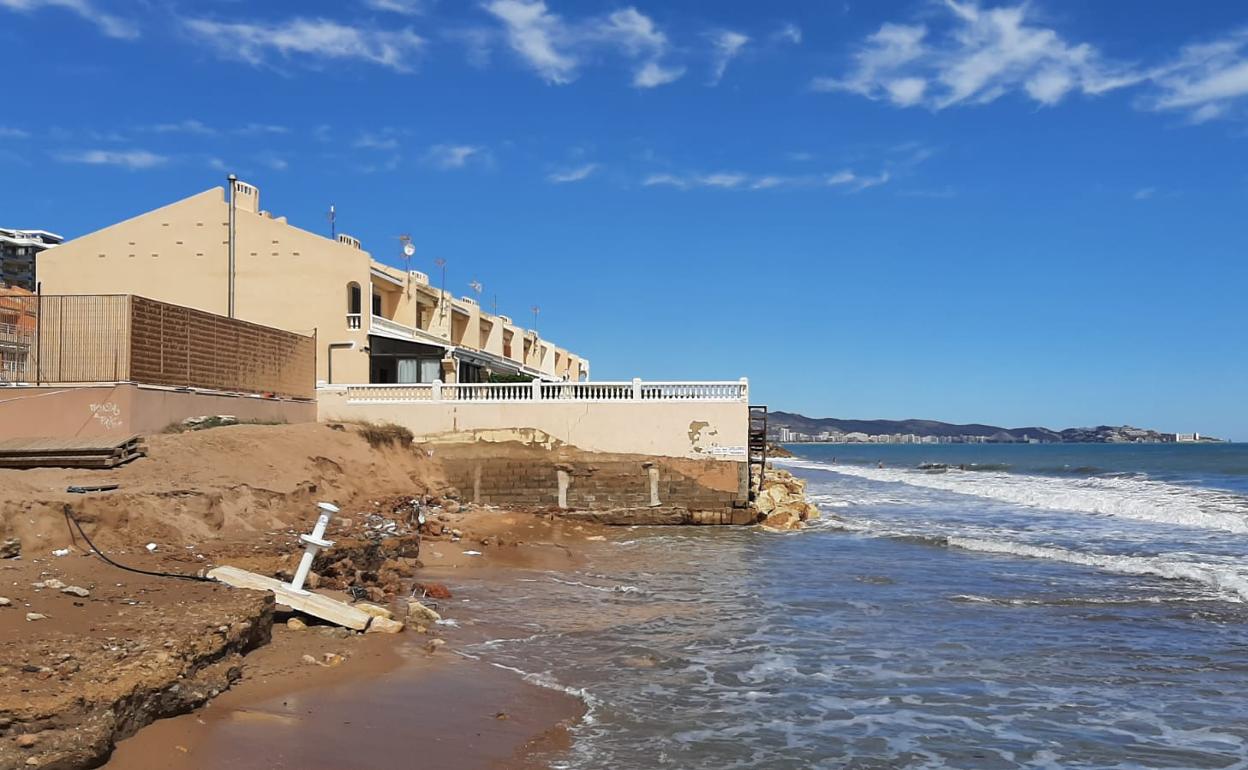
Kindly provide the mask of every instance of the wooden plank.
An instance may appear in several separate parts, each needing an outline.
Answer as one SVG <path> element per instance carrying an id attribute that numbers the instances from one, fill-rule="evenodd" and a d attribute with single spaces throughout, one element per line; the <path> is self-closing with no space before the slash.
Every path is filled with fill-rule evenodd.
<path id="1" fill-rule="evenodd" d="M 371 618 L 369 614 L 348 604 L 316 593 L 298 594 L 291 590 L 289 584 L 276 579 L 228 566 L 220 566 L 208 572 L 209 577 L 237 588 L 272 591 L 275 595 L 277 603 L 339 625 L 361 631 L 366 628 Z"/>
<path id="2" fill-rule="evenodd" d="M 75 454 L 95 453 L 112 454 L 115 450 L 140 440 L 138 435 L 127 436 L 64 438 L 36 437 L 7 439 L 0 441 L 0 455 Z"/>

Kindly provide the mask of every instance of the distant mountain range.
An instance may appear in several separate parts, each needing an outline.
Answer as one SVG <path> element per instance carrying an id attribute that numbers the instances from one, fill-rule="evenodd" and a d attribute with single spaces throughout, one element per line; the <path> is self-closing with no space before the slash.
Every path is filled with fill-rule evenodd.
<path id="1" fill-rule="evenodd" d="M 975 440 L 996 443 L 1016 443 L 1032 441 L 1060 443 L 1102 443 L 1175 442 L 1177 435 L 1129 426 L 1100 426 L 1093 428 L 1070 428 L 1058 431 L 1038 426 L 1011 428 L 982 424 L 954 424 L 930 420 L 861 420 L 830 418 L 811 418 L 800 414 L 777 411 L 768 414 L 768 433 L 771 440 L 779 440 L 781 427 L 805 436 L 802 440 L 815 440 L 822 435 L 829 434 L 827 441 L 853 434 L 861 434 L 867 436 L 907 436 L 930 437 L 947 440 Z"/>

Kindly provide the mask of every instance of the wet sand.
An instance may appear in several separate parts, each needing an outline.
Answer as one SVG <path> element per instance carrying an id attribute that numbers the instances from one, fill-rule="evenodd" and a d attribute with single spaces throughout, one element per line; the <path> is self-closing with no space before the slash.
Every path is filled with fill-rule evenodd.
<path id="1" fill-rule="evenodd" d="M 462 627 L 437 627 L 447 644 L 432 654 L 425 649 L 432 637 L 409 630 L 400 636 L 368 635 L 340 643 L 349 661 L 332 669 L 300 663 L 300 652 L 337 649 L 335 641 L 274 623 L 272 644 L 248 654 L 242 681 L 193 713 L 158 721 L 117 744 L 106 770 L 194 770 L 222 767 L 238 770 L 297 768 L 301 770 L 384 770 L 415 765 L 450 770 L 548 767 L 550 759 L 571 743 L 567 729 L 585 714 L 584 704 L 573 696 L 530 684 L 514 673 L 454 653 L 466 640 L 488 633 L 492 618 L 475 616 L 472 605 L 451 600 L 437 607 Z M 521 531 L 533 538 L 518 547 L 486 548 L 481 556 L 465 555 L 480 541 L 429 540 L 424 556 L 438 566 L 421 570 L 420 579 L 444 581 L 454 589 L 457 574 L 469 573 L 502 586 L 531 570 L 563 570 L 580 563 L 587 528 L 556 521 L 479 511 L 460 519 L 475 538 Z"/>
<path id="2" fill-rule="evenodd" d="M 388 673 L 362 678 L 357 675 L 339 682 L 270 696 L 260 688 L 245 688 L 228 693 L 196 713 L 158 722 L 119 744 L 106 768 L 113 770 L 193 770 L 214 767 L 248 770 L 295 768 L 302 770 L 382 769 L 412 766 L 465 770 L 546 766 L 541 757 L 566 745 L 566 726 L 582 716 L 584 706 L 572 696 L 528 684 L 511 673 L 477 661 L 439 654 L 438 660 L 412 658 Z"/>

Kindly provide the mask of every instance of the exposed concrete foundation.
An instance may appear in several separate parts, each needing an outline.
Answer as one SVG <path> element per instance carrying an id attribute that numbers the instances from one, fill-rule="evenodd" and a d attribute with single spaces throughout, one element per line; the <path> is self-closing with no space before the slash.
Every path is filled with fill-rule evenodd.
<path id="1" fill-rule="evenodd" d="M 726 460 L 700 460 L 586 452 L 566 447 L 553 451 L 512 444 L 491 444 L 489 453 L 481 453 L 481 445 L 437 445 L 433 450 L 451 484 L 458 488 L 464 501 L 508 507 L 557 509 L 571 516 L 612 524 L 743 524 L 754 522 L 757 513 L 747 507 L 748 491 L 745 463 Z"/>

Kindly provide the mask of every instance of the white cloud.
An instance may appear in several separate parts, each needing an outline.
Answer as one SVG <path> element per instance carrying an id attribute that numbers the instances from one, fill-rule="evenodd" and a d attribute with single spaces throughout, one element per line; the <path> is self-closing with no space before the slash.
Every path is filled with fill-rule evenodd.
<path id="1" fill-rule="evenodd" d="M 588 163 L 583 165 L 576 167 L 554 172 L 548 175 L 547 180 L 555 184 L 569 183 L 583 181 L 596 172 L 601 166 L 597 163 Z"/>
<path id="2" fill-rule="evenodd" d="M 400 72 L 411 71 L 414 60 L 424 48 L 425 40 L 410 29 L 385 30 L 348 26 L 331 20 L 297 18 L 278 23 L 230 23 L 201 19 L 185 19 L 183 23 L 187 31 L 213 48 L 224 58 L 238 59 L 253 65 L 265 64 L 270 54 L 275 53 L 286 59 L 299 55 L 322 59 L 367 61 Z"/>
<path id="3" fill-rule="evenodd" d="M 1216 41 L 1186 46 L 1174 60 L 1156 69 L 1151 75 L 1158 91 L 1146 104 L 1156 110 L 1188 112 L 1190 120 L 1196 124 L 1231 114 L 1231 106 L 1248 95 L 1248 29 L 1240 29 Z"/>
<path id="4" fill-rule="evenodd" d="M 553 84 L 567 84 L 574 78 L 579 61 L 573 55 L 562 53 L 556 49 L 556 40 L 565 36 L 563 21 L 559 17 L 548 12 L 544 3 L 519 0 L 495 0 L 486 6 L 487 10 L 501 20 L 507 28 L 508 41 L 513 50 L 529 63 L 544 79 Z"/>
<path id="5" fill-rule="evenodd" d="M 245 125 L 235 130 L 236 134 L 247 136 L 262 135 L 279 135 L 289 133 L 289 128 L 281 125 L 257 123 L 252 122 Z"/>
<path id="6" fill-rule="evenodd" d="M 100 150 L 85 150 L 87 151 L 60 153 L 54 157 L 63 162 L 93 165 L 112 165 L 124 167 L 131 170 L 152 168 L 166 163 L 169 158 L 144 150 L 116 151 Z"/>
<path id="7" fill-rule="evenodd" d="M 550 11 L 543 0 L 491 0 L 483 7 L 503 24 L 506 41 L 516 54 L 549 83 L 562 86 L 575 80 L 581 67 L 604 51 L 617 52 L 633 64 L 633 84 L 637 87 L 648 88 L 671 82 L 684 74 L 684 68 L 662 64 L 662 60 L 671 48 L 668 39 L 649 17 L 630 7 L 605 15 L 570 21 Z"/>
<path id="8" fill-rule="evenodd" d="M 61 8 L 74 13 L 98 27 L 103 34 L 113 38 L 130 40 L 138 38 L 140 34 L 138 27 L 130 21 L 98 10 L 90 0 L 0 0 L 0 7 L 19 12 L 32 12 L 44 8 Z"/>
<path id="9" fill-rule="evenodd" d="M 705 174 L 689 174 L 655 173 L 643 178 L 642 185 L 647 187 L 666 186 L 684 190 L 699 188 L 766 190 L 778 188 L 806 188 L 829 187 L 841 188 L 850 192 L 857 192 L 886 183 L 892 178 L 890 172 L 885 170 L 874 176 L 863 176 L 848 170 L 825 175 L 806 174 L 800 175 L 767 174 L 755 176 L 739 172 L 720 172 Z"/>
<path id="10" fill-rule="evenodd" d="M 642 65 L 634 74 L 633 85 L 639 88 L 650 88 L 660 86 L 675 81 L 684 75 L 687 70 L 683 67 L 665 67 L 654 60 Z"/>
<path id="11" fill-rule="evenodd" d="M 1027 4 L 982 9 L 973 1 L 962 3 L 945 0 L 947 15 L 941 18 L 943 33 L 933 34 L 926 24 L 885 23 L 865 41 L 854 56 L 854 65 L 846 76 L 816 78 L 811 84 L 816 90 L 845 91 L 876 99 L 885 99 L 899 107 L 921 105 L 940 110 L 954 105 L 985 104 L 1011 92 L 1020 92 L 1041 105 L 1052 106 L 1073 92 L 1095 95 L 1140 82 L 1144 74 L 1105 62 L 1093 45 L 1067 43 L 1056 30 L 1030 22 Z"/>
<path id="12" fill-rule="evenodd" d="M 421 15 L 427 12 L 429 3 L 425 0 L 364 0 L 364 5 L 370 9 L 410 16 Z"/>
<path id="13" fill-rule="evenodd" d="M 721 81 L 730 62 L 740 54 L 751 38 L 743 34 L 728 30 L 722 30 L 712 34 L 712 43 L 713 47 L 711 84 L 716 85 Z"/>
<path id="14" fill-rule="evenodd" d="M 22 129 L 4 126 L 0 126 L 0 139 L 24 139 L 30 136 L 29 132 Z"/>
<path id="15" fill-rule="evenodd" d="M 793 44 L 801 44 L 803 37 L 802 29 L 794 23 L 785 23 L 772 36 L 773 40 L 779 42 L 785 42 Z"/>
<path id="16" fill-rule="evenodd" d="M 376 134 L 365 132 L 358 137 L 353 144 L 356 148 L 380 150 L 394 150 L 398 148 L 399 144 L 398 140 L 393 136 Z"/>
<path id="17" fill-rule="evenodd" d="M 288 169 L 289 165 L 288 161 L 283 158 L 273 155 L 266 155 L 259 159 L 262 164 L 271 169 L 277 171 L 284 171 Z"/>
<path id="18" fill-rule="evenodd" d="M 211 135 L 217 132 L 198 120 L 192 119 L 188 119 L 178 122 L 157 124 L 150 127 L 150 130 L 157 133 L 179 133 L 199 135 Z"/>
<path id="19" fill-rule="evenodd" d="M 1133 199 L 1139 201 L 1151 199 L 1157 194 L 1157 188 L 1150 186 L 1141 188 L 1135 191 L 1133 195 Z"/>
<path id="20" fill-rule="evenodd" d="M 476 159 L 484 160 L 488 158 L 484 147 L 469 145 L 438 144 L 430 148 L 426 156 L 427 160 L 438 168 L 445 169 L 456 169 L 465 167 L 471 160 Z"/>

